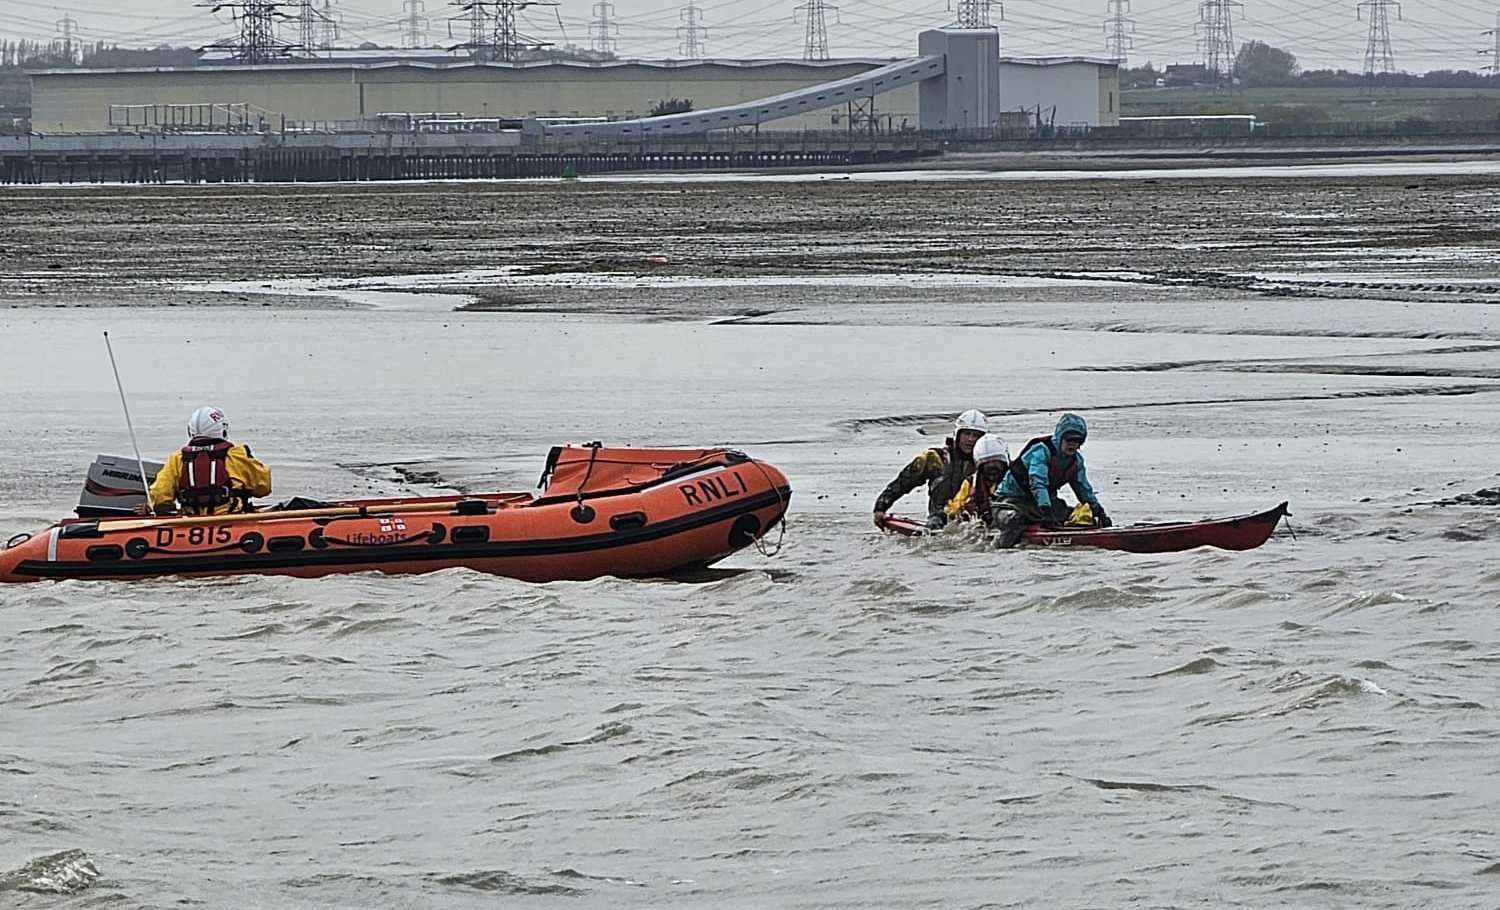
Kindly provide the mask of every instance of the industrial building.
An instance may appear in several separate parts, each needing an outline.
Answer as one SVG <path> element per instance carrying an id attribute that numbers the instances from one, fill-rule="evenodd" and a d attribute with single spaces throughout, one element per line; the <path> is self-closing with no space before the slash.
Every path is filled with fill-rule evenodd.
<path id="1" fill-rule="evenodd" d="M 1030 58 L 1000 58 L 1000 109 L 1039 111 L 1043 121 L 1064 127 L 1111 127 L 1119 124 L 1120 87 L 1118 66 L 1112 61 L 1080 56 Z"/>
<path id="2" fill-rule="evenodd" d="M 675 99 L 690 100 L 695 111 L 748 105 L 885 69 L 900 61 L 863 58 L 826 60 L 741 60 L 502 63 L 410 59 L 300 62 L 262 65 L 214 64 L 182 68 L 122 69 L 56 69 L 33 72 L 32 122 L 35 132 L 93 132 L 132 127 L 130 108 L 163 105 L 236 105 L 256 110 L 269 124 L 304 124 L 332 129 L 364 129 L 384 115 L 412 112 L 446 112 L 476 119 L 601 118 L 608 121 L 644 119 L 657 105 Z M 999 58 L 999 34 L 988 29 L 981 60 L 947 52 L 952 78 L 874 89 L 858 101 L 825 104 L 772 119 L 757 117 L 755 125 L 764 130 L 826 130 L 983 129 L 998 123 L 1002 114 L 1029 111 L 1045 124 L 1081 127 L 1114 126 L 1118 121 L 1118 69 L 1112 61 L 1087 58 Z M 923 32 L 921 53 L 931 56 L 979 30 Z M 936 101 L 961 89 L 978 103 Z M 940 115 L 934 103 L 948 105 Z"/>

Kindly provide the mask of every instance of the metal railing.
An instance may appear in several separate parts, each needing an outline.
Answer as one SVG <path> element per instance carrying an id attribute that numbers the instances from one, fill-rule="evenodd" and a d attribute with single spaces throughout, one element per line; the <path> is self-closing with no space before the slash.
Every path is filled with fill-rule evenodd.
<path id="1" fill-rule="evenodd" d="M 255 133 L 270 131 L 280 118 L 279 114 L 245 102 L 201 102 L 193 103 L 109 104 L 107 119 L 109 127 L 120 131 L 143 132 L 200 132 Z"/>

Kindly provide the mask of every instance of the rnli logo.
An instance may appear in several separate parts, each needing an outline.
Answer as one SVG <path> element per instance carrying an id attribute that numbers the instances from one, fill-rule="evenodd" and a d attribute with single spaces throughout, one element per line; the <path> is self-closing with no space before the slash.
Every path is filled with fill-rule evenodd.
<path id="1" fill-rule="evenodd" d="M 738 497 L 748 493 L 748 486 L 737 470 L 727 475 L 720 474 L 689 484 L 679 485 L 679 490 L 688 506 L 701 506 L 724 500 Z"/>
<path id="2" fill-rule="evenodd" d="M 384 517 L 378 519 L 379 527 L 379 533 L 388 534 L 406 530 L 406 526 L 403 519 L 399 517 Z"/>

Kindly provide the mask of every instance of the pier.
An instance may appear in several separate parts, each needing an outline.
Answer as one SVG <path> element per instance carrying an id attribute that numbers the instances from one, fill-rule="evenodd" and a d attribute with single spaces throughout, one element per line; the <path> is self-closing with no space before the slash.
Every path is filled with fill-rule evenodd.
<path id="1" fill-rule="evenodd" d="M 942 154 L 943 139 L 919 132 L 877 134 L 846 132 L 744 132 L 622 141 L 548 142 L 522 130 L 464 133 L 330 132 L 36 134 L 0 138 L 0 184 L 77 183 L 197 183 L 540 178 L 641 171 L 696 171 L 839 167 L 908 161 Z"/>

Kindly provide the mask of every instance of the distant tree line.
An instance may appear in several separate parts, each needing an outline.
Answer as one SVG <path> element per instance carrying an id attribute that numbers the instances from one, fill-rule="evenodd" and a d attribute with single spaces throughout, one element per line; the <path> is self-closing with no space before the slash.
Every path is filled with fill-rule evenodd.
<path id="1" fill-rule="evenodd" d="M 1365 87 L 1372 80 L 1362 73 L 1339 69 L 1301 70 L 1293 53 L 1260 41 L 1249 41 L 1241 46 L 1236 56 L 1234 74 L 1237 84 L 1249 88 L 1280 87 L 1315 88 Z M 1435 70 L 1419 74 L 1406 72 L 1377 75 L 1374 80 L 1379 85 L 1393 87 L 1459 88 L 1500 88 L 1500 78 L 1494 75 L 1466 70 Z M 1121 88 L 1154 88 L 1160 80 L 1170 83 L 1183 77 L 1148 62 L 1138 67 L 1127 67 L 1121 71 Z M 1192 72 L 1193 67 L 1171 67 Z"/>
<path id="2" fill-rule="evenodd" d="M 68 46 L 59 41 L 40 42 L 23 39 L 12 40 L 0 39 L 0 67 L 63 67 L 75 65 L 98 67 L 160 66 L 192 65 L 197 56 L 193 48 L 180 48 L 163 45 L 153 48 L 123 48 L 118 45 L 101 41 L 90 43 L 78 42 Z"/>
<path id="3" fill-rule="evenodd" d="M 24 39 L 12 40 L 0 39 L 0 66 L 9 67 L 67 62 L 62 46 L 50 42 L 41 42 Z"/>
<path id="4" fill-rule="evenodd" d="M 665 99 L 655 102 L 649 110 L 647 116 L 655 117 L 686 113 L 693 111 L 693 102 L 690 98 L 675 98 Z"/>
<path id="5" fill-rule="evenodd" d="M 23 39 L 0 39 L 0 134 L 23 132 L 28 129 L 31 110 L 31 86 L 27 70 L 40 68 L 95 67 L 105 68 L 175 66 L 192 65 L 196 56 L 195 49 L 164 46 L 153 48 L 124 48 L 102 41 L 65 44 L 59 41 L 42 42 Z"/>
<path id="6" fill-rule="evenodd" d="M 548 46 L 522 49 L 516 59 L 521 62 L 608 62 L 620 59 L 614 52 L 598 51 L 569 44 L 559 47 Z M 398 46 L 393 44 L 382 44 L 366 41 L 353 48 L 362 51 L 399 50 Z M 445 49 L 439 45 L 433 45 L 428 49 L 439 51 Z"/>

